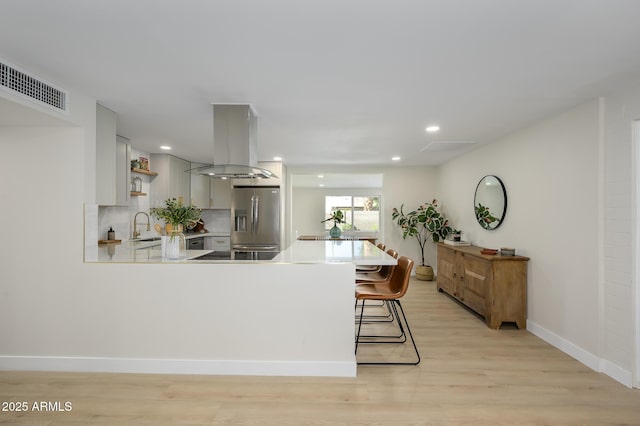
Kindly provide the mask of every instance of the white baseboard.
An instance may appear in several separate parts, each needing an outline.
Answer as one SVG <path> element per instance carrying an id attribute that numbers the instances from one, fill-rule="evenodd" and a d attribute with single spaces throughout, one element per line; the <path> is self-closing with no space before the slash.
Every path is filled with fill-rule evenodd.
<path id="1" fill-rule="evenodd" d="M 632 372 L 628 371 L 609 361 L 605 360 L 601 360 L 601 369 L 600 371 L 619 382 L 630 388 L 634 387 L 633 386 L 633 376 Z"/>
<path id="2" fill-rule="evenodd" d="M 632 387 L 632 373 L 607 360 L 600 358 L 586 350 L 561 337 L 530 320 L 527 320 L 527 330 L 538 337 L 582 363 L 595 371 L 603 373 L 624 385 L 630 388 Z"/>
<path id="3" fill-rule="evenodd" d="M 273 376 L 318 376 L 341 377 L 356 377 L 357 367 L 355 356 L 353 362 L 273 361 L 221 360 L 153 359 L 96 358 L 92 357 L 48 357 L 26 356 L 0 356 L 0 370 L 19 371 L 53 371 L 76 372 L 101 372 L 124 373 L 216 375 L 250 375 Z"/>

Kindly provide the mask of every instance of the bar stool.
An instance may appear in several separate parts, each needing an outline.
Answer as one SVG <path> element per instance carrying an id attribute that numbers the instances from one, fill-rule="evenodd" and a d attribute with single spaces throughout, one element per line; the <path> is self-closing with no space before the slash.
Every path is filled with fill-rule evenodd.
<path id="1" fill-rule="evenodd" d="M 384 282 L 389 280 L 393 272 L 396 265 L 380 265 L 377 271 L 367 272 L 358 272 L 356 269 L 356 284 L 361 283 L 365 283 Z M 380 305 L 369 305 L 372 306 L 386 306 L 387 310 L 387 313 L 383 315 L 366 315 L 367 321 L 380 322 L 393 322 L 394 318 L 391 305 L 385 301 L 381 301 Z M 398 258 L 398 252 L 393 249 L 389 249 L 386 253 L 396 259 Z M 358 301 L 356 301 L 356 309 L 358 305 Z"/>
<path id="2" fill-rule="evenodd" d="M 357 354 L 359 343 L 366 343 L 359 341 L 363 337 L 361 334 L 365 305 L 367 300 L 381 300 L 391 303 L 393 316 L 397 319 L 400 332 L 400 336 L 392 336 L 403 338 L 403 340 L 376 340 L 367 342 L 368 343 L 397 343 L 402 344 L 406 342 L 405 326 L 413 346 L 417 358 L 416 362 L 358 362 L 359 365 L 417 365 L 420 361 L 420 356 L 403 309 L 400 300 L 406 293 L 408 289 L 410 278 L 410 274 L 414 264 L 413 260 L 402 255 L 398 260 L 398 264 L 394 270 L 392 275 L 388 281 L 365 284 L 357 284 L 355 292 L 356 302 L 361 300 L 362 304 L 359 323 L 355 341 L 355 353 Z M 389 336 L 369 336 L 372 337 L 391 337 Z"/>

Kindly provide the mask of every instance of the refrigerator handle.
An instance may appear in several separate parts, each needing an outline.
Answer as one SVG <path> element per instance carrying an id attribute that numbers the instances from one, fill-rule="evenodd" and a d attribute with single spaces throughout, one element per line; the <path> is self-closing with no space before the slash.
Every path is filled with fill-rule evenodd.
<path id="1" fill-rule="evenodd" d="M 255 195 L 252 195 L 251 198 L 250 216 L 251 228 L 251 233 L 254 234 L 255 232 L 255 220 L 254 216 L 255 204 Z"/>
<path id="2" fill-rule="evenodd" d="M 259 196 L 255 194 L 254 211 L 254 233 L 258 233 L 259 219 Z"/>

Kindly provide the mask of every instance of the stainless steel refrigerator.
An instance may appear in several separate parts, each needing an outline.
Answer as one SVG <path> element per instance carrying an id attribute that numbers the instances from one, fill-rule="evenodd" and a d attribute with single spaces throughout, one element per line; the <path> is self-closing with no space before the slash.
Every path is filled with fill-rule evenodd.
<path id="1" fill-rule="evenodd" d="M 233 222 L 231 237 L 231 248 L 234 259 L 245 260 L 269 260 L 280 252 L 280 187 L 233 187 L 232 194 L 231 215 Z"/>

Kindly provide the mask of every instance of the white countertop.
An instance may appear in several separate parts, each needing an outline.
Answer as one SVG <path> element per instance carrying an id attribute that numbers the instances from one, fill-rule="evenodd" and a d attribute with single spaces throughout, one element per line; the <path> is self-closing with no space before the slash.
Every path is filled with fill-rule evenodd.
<path id="1" fill-rule="evenodd" d="M 199 237 L 230 237 L 230 233 L 224 233 L 208 232 L 204 233 L 184 232 L 186 240 Z M 159 245 L 159 240 L 145 241 L 154 238 L 159 238 L 159 235 L 157 233 L 149 232 L 148 234 L 140 238 L 126 240 L 123 242 L 140 243 L 155 243 Z"/>
<path id="2" fill-rule="evenodd" d="M 186 250 L 187 257 L 183 259 L 172 260 L 161 258 L 160 241 L 141 242 L 131 241 L 125 241 L 120 244 L 108 244 L 98 246 L 98 262 L 129 263 L 159 263 L 166 262 L 171 263 L 187 261 L 211 252 L 213 250 Z"/>
<path id="3" fill-rule="evenodd" d="M 337 263 L 353 263 L 357 265 L 393 265 L 397 263 L 395 259 L 368 241 L 340 240 L 333 241 L 296 241 L 272 260 L 253 261 L 249 260 L 198 260 L 197 263 L 267 263 L 271 262 L 284 263 L 314 263 L 318 264 Z M 159 247 L 160 241 L 125 241 L 120 244 L 114 244 L 102 245 L 98 247 L 98 262 L 131 263 L 163 263 L 190 262 L 195 258 L 211 252 L 213 250 L 187 250 L 187 258 L 175 260 L 162 259 Z"/>
<path id="4" fill-rule="evenodd" d="M 353 263 L 357 265 L 396 265 L 398 261 L 368 241 L 341 240 L 317 241 L 302 241 L 298 240 L 274 258 L 273 262 L 296 263 L 327 263 L 346 262 Z"/>

